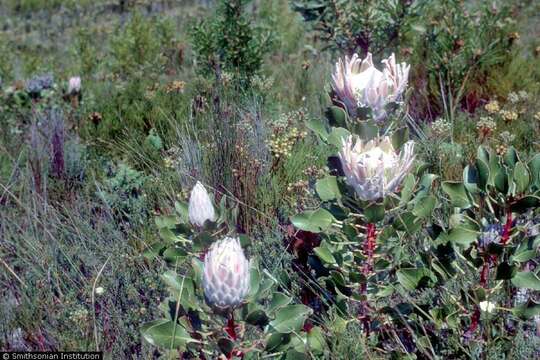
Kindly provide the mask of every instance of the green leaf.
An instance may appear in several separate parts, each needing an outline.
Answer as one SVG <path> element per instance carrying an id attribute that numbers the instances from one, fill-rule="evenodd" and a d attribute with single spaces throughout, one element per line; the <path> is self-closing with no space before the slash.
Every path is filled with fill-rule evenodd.
<path id="1" fill-rule="evenodd" d="M 501 167 L 497 170 L 497 171 L 495 175 L 494 182 L 496 189 L 503 194 L 507 194 L 509 186 L 508 181 L 508 175 L 505 169 Z"/>
<path id="2" fill-rule="evenodd" d="M 539 197 L 535 195 L 527 195 L 512 203 L 511 206 L 512 211 L 521 212 L 523 212 L 530 208 L 540 206 L 540 197 Z"/>
<path id="3" fill-rule="evenodd" d="M 530 179 L 529 173 L 526 167 L 522 162 L 517 162 L 514 168 L 513 178 L 514 182 L 516 185 L 516 192 L 517 194 L 521 194 L 525 192 L 528 188 Z"/>
<path id="4" fill-rule="evenodd" d="M 490 163 L 490 155 L 489 151 L 482 146 L 479 146 L 477 150 L 477 159 L 479 159 L 485 163 L 488 164 Z"/>
<path id="5" fill-rule="evenodd" d="M 328 120 L 329 120 L 329 124 L 334 127 L 346 127 L 347 125 L 347 115 L 345 111 L 340 107 L 336 106 L 331 106 L 326 109 L 325 114 Z"/>
<path id="6" fill-rule="evenodd" d="M 312 328 L 310 332 L 307 335 L 307 340 L 309 348 L 313 353 L 317 354 L 321 354 L 324 350 L 326 346 L 325 336 L 321 327 L 316 326 Z"/>
<path id="7" fill-rule="evenodd" d="M 403 181 L 401 189 L 400 204 L 401 205 L 403 205 L 407 204 L 412 197 L 414 189 L 416 182 L 414 175 L 410 174 L 408 174 Z"/>
<path id="8" fill-rule="evenodd" d="M 175 294 L 175 299 L 181 292 L 180 304 L 187 308 L 196 308 L 195 291 L 194 283 L 191 278 L 182 276 L 176 274 L 174 270 L 168 270 L 160 276 L 166 284 Z"/>
<path id="9" fill-rule="evenodd" d="M 310 358 L 308 355 L 302 352 L 300 352 L 294 349 L 290 349 L 292 350 L 287 351 L 286 355 L 285 360 L 309 360 Z"/>
<path id="10" fill-rule="evenodd" d="M 529 163 L 529 168 L 531 172 L 532 178 L 533 183 L 538 187 L 540 187 L 540 154 L 536 154 L 531 160 Z"/>
<path id="11" fill-rule="evenodd" d="M 184 328 L 179 324 L 175 325 L 172 321 L 165 319 L 161 319 L 159 320 L 155 320 L 147 323 L 142 326 L 141 331 L 144 339 L 151 344 L 163 348 L 170 348 L 171 346 L 176 349 L 184 349 L 186 344 L 192 342 L 200 342 L 190 337 L 190 336 Z"/>
<path id="12" fill-rule="evenodd" d="M 326 142 L 328 138 L 329 134 L 323 121 L 316 119 L 312 119 L 307 122 L 307 128 L 311 130 L 316 134 L 324 141 Z"/>
<path id="13" fill-rule="evenodd" d="M 463 182 L 453 182 L 447 181 L 442 183 L 442 187 L 443 191 L 449 195 L 451 201 L 453 206 L 466 209 L 470 207 L 471 205 L 470 201 L 468 197 Z"/>
<path id="14" fill-rule="evenodd" d="M 536 250 L 529 250 L 525 249 L 525 250 L 519 252 L 515 254 L 510 258 L 512 261 L 520 263 L 521 262 L 525 262 L 530 260 L 536 256 Z"/>
<path id="15" fill-rule="evenodd" d="M 422 222 L 411 212 L 405 212 L 397 217 L 393 223 L 394 228 L 398 230 L 406 231 L 410 236 L 416 232 L 421 228 Z"/>
<path id="16" fill-rule="evenodd" d="M 478 175 L 478 187 L 483 190 L 485 190 L 489 180 L 490 174 L 490 170 L 487 162 L 485 162 L 481 159 L 477 159 L 476 162 L 476 167 Z"/>
<path id="17" fill-rule="evenodd" d="M 321 244 L 321 246 L 314 248 L 314 251 L 319 258 L 325 263 L 330 264 L 335 264 L 336 260 L 333 255 L 331 251 L 326 245 L 327 244 Z"/>
<path id="18" fill-rule="evenodd" d="M 472 194 L 476 194 L 479 193 L 479 176 L 476 167 L 469 166 L 469 165 L 464 168 L 463 173 L 463 184 L 466 190 L 467 191 Z"/>
<path id="19" fill-rule="evenodd" d="M 376 223 L 383 220 L 384 218 L 385 210 L 384 205 L 380 204 L 371 204 L 366 208 L 364 210 L 364 214 L 366 217 L 368 222 L 371 223 Z"/>
<path id="20" fill-rule="evenodd" d="M 160 216 L 155 218 L 155 223 L 158 228 L 159 229 L 166 228 L 170 229 L 175 227 L 175 225 L 179 223 L 177 217 L 172 215 L 168 215 L 170 216 Z"/>
<path id="21" fill-rule="evenodd" d="M 518 306 L 512 309 L 513 314 L 523 319 L 529 319 L 534 317 L 540 315 L 540 304 L 539 304 L 533 302 Z"/>
<path id="22" fill-rule="evenodd" d="M 279 333 L 272 333 L 269 337 L 266 343 L 266 351 L 271 352 L 272 352 L 278 349 L 281 345 L 286 344 L 291 341 L 290 340 L 290 336 L 289 334 Z"/>
<path id="23" fill-rule="evenodd" d="M 398 270 L 396 274 L 399 282 L 404 288 L 408 290 L 412 290 L 416 289 L 423 277 L 430 275 L 429 270 L 422 268 L 404 268 Z"/>
<path id="24" fill-rule="evenodd" d="M 172 245 L 165 250 L 163 254 L 164 259 L 167 261 L 174 263 L 179 260 L 183 259 L 188 255 L 186 251 L 182 248 L 176 245 Z"/>
<path id="25" fill-rule="evenodd" d="M 269 307 L 269 311 L 274 311 L 289 304 L 292 300 L 292 298 L 280 292 L 275 292 L 272 297 Z"/>
<path id="26" fill-rule="evenodd" d="M 511 170 L 519 160 L 516 150 L 512 147 L 509 147 L 505 153 L 503 157 L 505 163 Z"/>
<path id="27" fill-rule="evenodd" d="M 392 135 L 391 139 L 393 148 L 396 149 L 401 149 L 401 148 L 409 139 L 409 131 L 408 127 L 402 127 L 404 128 L 397 129 Z"/>
<path id="28" fill-rule="evenodd" d="M 229 354 L 234 348 L 234 344 L 230 339 L 226 338 L 219 338 L 217 342 L 218 346 L 224 355 L 225 354 Z"/>
<path id="29" fill-rule="evenodd" d="M 188 206 L 189 206 L 187 202 L 181 201 L 183 202 L 176 201 L 175 204 L 175 209 L 182 221 L 182 222 L 187 223 L 189 220 L 189 215 Z"/>
<path id="30" fill-rule="evenodd" d="M 303 326 L 306 319 L 312 312 L 311 308 L 301 304 L 296 304 L 294 305 L 288 305 L 280 309 L 277 314 L 275 320 L 270 322 L 270 326 L 278 332 L 283 333 L 290 333 L 295 331 L 299 331 Z"/>
<path id="31" fill-rule="evenodd" d="M 358 134 L 360 138 L 364 141 L 368 141 L 378 136 L 378 132 L 379 130 L 378 126 L 368 121 L 361 121 L 357 126 L 358 130 Z"/>
<path id="32" fill-rule="evenodd" d="M 317 233 L 327 230 L 331 225 L 334 220 L 334 218 L 331 213 L 324 209 L 319 209 L 317 210 L 309 210 L 302 213 L 298 214 L 291 218 L 291 221 L 295 227 L 302 230 Z"/>
<path id="33" fill-rule="evenodd" d="M 328 176 L 324 178 L 317 180 L 315 187 L 317 193 L 322 201 L 328 201 L 341 198 L 341 193 L 338 186 L 337 182 L 337 178 L 334 176 Z"/>
<path id="34" fill-rule="evenodd" d="M 328 137 L 328 143 L 332 145 L 333 145 L 339 149 L 341 149 L 343 145 L 343 140 L 347 139 L 351 134 L 349 131 L 344 128 L 338 127 L 337 128 L 333 128 L 329 136 Z"/>
<path id="35" fill-rule="evenodd" d="M 265 312 L 261 309 L 256 309 L 248 314 L 245 320 L 248 323 L 252 325 L 263 326 L 267 324 L 269 319 Z"/>
<path id="36" fill-rule="evenodd" d="M 478 232 L 461 226 L 452 229 L 449 233 L 447 239 L 453 243 L 467 247 L 476 241 L 478 236 Z"/>
<path id="37" fill-rule="evenodd" d="M 437 200 L 434 195 L 430 195 L 417 201 L 412 211 L 414 215 L 420 218 L 425 218 L 430 217 L 437 203 Z"/>
<path id="38" fill-rule="evenodd" d="M 540 279 L 537 275 L 532 272 L 517 272 L 511 280 L 513 285 L 519 288 L 525 288 L 540 291 Z"/>
<path id="39" fill-rule="evenodd" d="M 261 277 L 259 272 L 257 268 L 253 266 L 252 266 L 250 270 L 250 290 L 248 296 L 248 298 L 252 298 L 256 297 L 259 291 L 261 281 Z"/>

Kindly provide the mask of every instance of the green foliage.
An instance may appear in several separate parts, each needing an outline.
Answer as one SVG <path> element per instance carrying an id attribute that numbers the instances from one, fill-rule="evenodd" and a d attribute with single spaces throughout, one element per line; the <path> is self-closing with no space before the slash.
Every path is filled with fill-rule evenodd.
<path id="1" fill-rule="evenodd" d="M 173 31 L 172 24 L 166 19 L 152 18 L 148 19 L 139 13 L 135 13 L 126 25 L 117 29 L 117 35 L 112 39 L 111 50 L 111 55 L 115 61 L 112 65 L 113 71 L 122 76 L 128 75 L 138 71 L 143 73 L 154 67 L 163 68 L 165 60 L 163 56 L 162 48 L 172 45 Z"/>
<path id="2" fill-rule="evenodd" d="M 513 23 L 509 17 L 511 8 L 509 4 L 494 5 L 481 3 L 470 4 L 457 0 L 442 0 L 429 3 L 425 11 L 424 19 L 415 26 L 414 61 L 420 65 L 417 69 L 418 83 L 423 79 L 427 80 L 428 92 L 440 99 L 433 98 L 430 102 L 438 106 L 437 112 L 444 112 L 448 119 L 453 119 L 457 109 L 465 97 L 470 104 L 463 104 L 473 111 L 479 99 L 487 98 L 491 96 L 482 85 L 492 74 L 496 74 L 498 69 L 511 60 L 510 50 L 514 42 L 512 38 Z M 422 73 L 428 74 L 426 79 Z"/>
<path id="3" fill-rule="evenodd" d="M 193 27 L 191 34 L 194 49 L 199 66 L 199 71 L 207 76 L 214 74 L 220 76 L 222 72 L 231 74 L 236 80 L 247 81 L 260 70 L 264 56 L 268 49 L 270 42 L 270 35 L 252 26 L 244 13 L 245 4 L 249 2 L 245 0 L 224 1 L 220 2 L 219 8 L 213 18 L 201 22 Z"/>
<path id="4" fill-rule="evenodd" d="M 319 36 L 326 42 L 328 47 L 335 48 L 347 54 L 359 53 L 364 56 L 368 51 L 377 55 L 382 54 L 387 50 L 402 44 L 402 40 L 410 30 L 415 19 L 423 12 L 423 1 L 380 1 L 374 0 L 358 2 L 322 0 L 291 1 L 295 10 L 301 14 L 306 22 L 313 23 L 313 27 Z"/>
<path id="5" fill-rule="evenodd" d="M 114 216 L 121 220 L 129 219 L 133 221 L 141 221 L 145 216 L 147 203 L 143 189 L 147 179 L 145 175 L 121 162 L 116 169 L 112 170 L 113 174 L 98 188 L 98 196 L 102 199 L 112 212 Z"/>
<path id="6" fill-rule="evenodd" d="M 199 258 L 217 238 L 216 234 L 232 233 L 236 220 L 235 209 L 229 210 L 225 208 L 225 196 L 220 204 L 217 222 L 206 221 L 204 227 L 199 229 L 191 225 L 187 219 L 188 204 L 179 202 L 175 204 L 175 215 L 155 218 L 161 239 L 146 252 L 147 257 L 161 257 L 169 264 L 171 269 L 163 273 L 162 277 L 170 291 L 170 297 L 166 299 L 163 309 L 165 318 L 146 323 L 141 329 L 144 339 L 150 343 L 161 348 L 180 351 L 186 356 L 196 354 L 203 345 L 205 350 L 216 357 L 221 355 L 240 354 L 249 358 L 256 358 L 262 355 L 296 352 L 300 354 L 309 353 L 322 353 L 325 341 L 319 328 L 308 333 L 302 331 L 305 322 L 312 313 L 312 309 L 302 304 L 291 304 L 292 298 L 277 290 L 279 283 L 267 272 L 260 270 L 256 262 L 252 262 L 250 272 L 250 290 L 245 303 L 238 309 L 229 309 L 230 315 L 228 323 L 216 310 L 211 308 L 204 300 L 202 280 L 203 264 Z M 241 338 L 237 338 L 234 319 L 235 319 L 245 327 L 246 331 Z M 241 242 L 248 244 L 249 239 L 240 235 Z M 178 276 L 178 268 L 184 275 Z"/>

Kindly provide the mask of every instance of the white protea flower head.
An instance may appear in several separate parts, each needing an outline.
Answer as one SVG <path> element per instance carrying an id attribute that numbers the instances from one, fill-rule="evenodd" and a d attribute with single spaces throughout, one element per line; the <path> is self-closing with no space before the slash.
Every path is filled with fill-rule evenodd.
<path id="1" fill-rule="evenodd" d="M 357 194 L 362 200 L 369 201 L 376 200 L 383 197 L 387 194 L 395 191 L 411 168 L 414 160 L 414 142 L 410 141 L 405 144 L 401 152 L 397 153 L 394 148 L 389 137 L 385 137 L 381 139 L 374 139 L 368 142 L 364 142 L 357 136 L 352 135 L 343 140 L 343 144 L 339 156 L 346 179 L 348 184 L 354 188 Z"/>
<path id="2" fill-rule="evenodd" d="M 220 310 L 225 310 L 233 308 L 241 304 L 248 293 L 250 285 L 249 262 L 246 258 L 242 249 L 238 238 L 227 237 L 212 244 L 205 257 L 204 264 L 203 283 L 205 298 L 210 305 Z"/>
<path id="3" fill-rule="evenodd" d="M 382 61 L 384 68 L 382 72 L 374 66 L 371 53 L 368 53 L 365 59 L 361 60 L 356 53 L 350 58 L 346 56 L 345 59 L 339 59 L 336 64 L 335 71 L 332 77 L 333 82 L 332 86 L 334 91 L 338 97 L 345 105 L 352 117 L 356 116 L 358 107 L 370 107 L 376 120 L 381 121 L 386 117 L 386 113 L 384 109 L 385 105 L 391 102 L 399 101 L 407 85 L 410 66 L 405 63 L 397 64 L 393 53 L 389 58 Z"/>
<path id="4" fill-rule="evenodd" d="M 69 79 L 68 88 L 68 93 L 71 94 L 76 94 L 80 93 L 81 89 L 81 78 L 78 76 L 74 77 L 72 77 Z"/>
<path id="5" fill-rule="evenodd" d="M 192 190 L 190 195 L 189 204 L 188 208 L 189 220 L 192 224 L 197 226 L 202 227 L 207 220 L 212 221 L 212 222 L 216 220 L 216 216 L 215 211 L 210 198 L 204 186 L 198 181 Z"/>

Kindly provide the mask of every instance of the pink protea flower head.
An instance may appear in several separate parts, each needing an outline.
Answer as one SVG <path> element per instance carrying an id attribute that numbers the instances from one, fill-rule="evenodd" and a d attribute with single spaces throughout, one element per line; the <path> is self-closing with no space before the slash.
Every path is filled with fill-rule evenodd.
<path id="1" fill-rule="evenodd" d="M 376 200 L 383 197 L 387 194 L 395 191 L 411 168 L 414 160 L 414 142 L 410 141 L 405 144 L 402 151 L 398 154 L 393 147 L 389 137 L 385 137 L 381 139 L 373 139 L 368 142 L 364 142 L 357 136 L 352 135 L 343 140 L 343 144 L 339 156 L 346 179 L 347 183 L 354 188 L 360 199 L 367 201 Z"/>
<path id="2" fill-rule="evenodd" d="M 241 304 L 248 293 L 250 285 L 249 266 L 249 262 L 245 257 L 238 238 L 227 237 L 214 243 L 209 250 L 205 257 L 204 262 L 203 285 L 205 297 L 209 305 L 220 310 L 224 310 L 231 309 Z"/>
<path id="3" fill-rule="evenodd" d="M 379 121 L 383 120 L 387 115 L 384 109 L 386 104 L 400 100 L 401 96 L 405 90 L 407 85 L 410 66 L 405 63 L 397 64 L 393 53 L 389 58 L 382 61 L 384 68 L 382 72 L 375 68 L 372 58 L 372 54 L 368 53 L 365 59 L 361 60 L 356 53 L 350 58 L 346 56 L 345 59 L 339 59 L 336 65 L 334 73 L 332 76 L 333 83 L 332 84 L 333 89 L 338 98 L 342 101 L 351 116 L 356 117 L 358 107 L 368 107 L 372 109 L 375 119 Z"/>
<path id="4" fill-rule="evenodd" d="M 68 93 L 71 94 L 76 94 L 80 93 L 81 89 L 81 78 L 78 76 L 74 77 L 72 77 L 69 79 L 68 88 Z"/>
<path id="5" fill-rule="evenodd" d="M 215 211 L 208 193 L 203 185 L 198 181 L 192 190 L 190 196 L 188 208 L 189 221 L 194 225 L 202 227 L 207 220 L 212 221 L 212 222 L 216 220 L 216 216 Z"/>

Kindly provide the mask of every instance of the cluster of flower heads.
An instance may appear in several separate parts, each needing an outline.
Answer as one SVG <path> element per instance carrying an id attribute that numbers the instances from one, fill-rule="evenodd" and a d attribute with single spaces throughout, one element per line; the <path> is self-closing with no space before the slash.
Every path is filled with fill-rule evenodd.
<path id="1" fill-rule="evenodd" d="M 176 80 L 169 83 L 165 86 L 165 92 L 168 93 L 183 93 L 185 88 L 186 84 L 184 81 Z"/>
<path id="2" fill-rule="evenodd" d="M 448 121 L 444 119 L 440 118 L 436 120 L 431 124 L 431 131 L 434 136 L 439 137 L 446 137 L 450 135 L 452 130 L 452 124 Z"/>
<path id="3" fill-rule="evenodd" d="M 489 137 L 496 129 L 496 122 L 490 117 L 481 117 L 476 126 L 478 133 L 481 139 L 483 139 Z"/>
<path id="4" fill-rule="evenodd" d="M 54 83 L 54 78 L 52 74 L 46 74 L 44 75 L 36 76 L 32 78 L 26 82 L 25 90 L 31 95 L 38 95 L 41 91 L 49 89 L 53 87 Z"/>
<path id="5" fill-rule="evenodd" d="M 387 115 L 385 108 L 387 104 L 399 101 L 407 86 L 409 69 L 411 67 L 405 63 L 397 64 L 395 58 L 394 54 L 382 61 L 384 66 L 383 71 L 378 70 L 374 65 L 372 58 L 372 54 L 368 53 L 365 59 L 361 59 L 356 53 L 351 58 L 339 59 L 336 65 L 335 71 L 332 77 L 333 81 L 333 89 L 337 97 L 345 106 L 351 116 L 356 117 L 358 108 L 363 107 L 371 108 L 373 116 L 376 121 L 381 121 L 385 119 Z"/>
<path id="6" fill-rule="evenodd" d="M 218 310 L 223 311 L 234 308 L 243 302 L 249 291 L 250 287 L 249 262 L 246 258 L 238 238 L 226 237 L 213 243 L 205 256 L 204 262 L 203 283 L 204 293 L 207 303 Z M 202 183 L 197 182 L 191 192 L 188 208 L 189 222 L 198 228 L 202 228 L 208 222 L 215 222 L 217 218 L 215 210 L 210 197 Z"/>
<path id="7" fill-rule="evenodd" d="M 269 149 L 275 158 L 286 158 L 290 156 L 294 145 L 301 139 L 303 139 L 307 134 L 307 132 L 298 128 L 293 124 L 300 122 L 306 117 L 304 109 L 290 112 L 280 115 L 272 124 L 272 131 L 270 138 L 267 142 Z"/>

